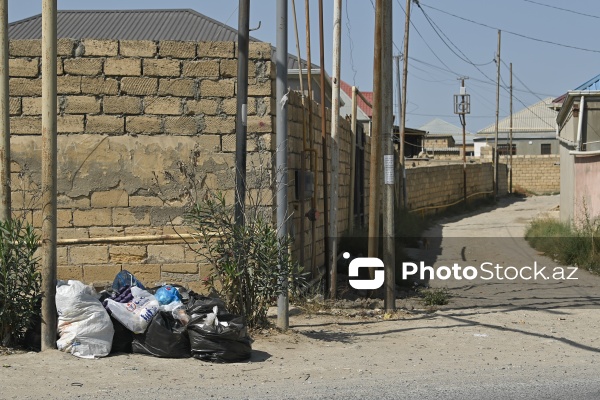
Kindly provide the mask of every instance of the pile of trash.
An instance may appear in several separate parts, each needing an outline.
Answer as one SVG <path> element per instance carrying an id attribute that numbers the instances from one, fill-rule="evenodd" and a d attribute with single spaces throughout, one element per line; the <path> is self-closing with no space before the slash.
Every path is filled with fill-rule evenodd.
<path id="1" fill-rule="evenodd" d="M 111 288 L 98 294 L 93 288 L 77 280 L 57 281 L 56 302 L 58 314 L 58 349 L 82 358 L 102 357 L 115 353 L 137 353 L 166 358 L 187 358 L 192 357 L 209 362 L 241 362 L 251 357 L 251 341 L 244 318 L 227 313 L 224 302 L 219 299 L 202 296 L 177 285 L 165 285 L 154 288 L 147 288 L 130 273 L 124 270 L 117 275 Z"/>

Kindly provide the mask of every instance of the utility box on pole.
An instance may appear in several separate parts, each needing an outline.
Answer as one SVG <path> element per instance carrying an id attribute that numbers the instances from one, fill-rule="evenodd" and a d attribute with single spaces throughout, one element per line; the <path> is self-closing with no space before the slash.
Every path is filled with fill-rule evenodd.
<path id="1" fill-rule="evenodd" d="M 463 201 L 466 208 L 467 201 L 466 157 L 466 121 L 465 116 L 470 113 L 470 95 L 466 93 L 465 80 L 468 77 L 461 77 L 461 84 L 460 93 L 454 95 L 454 113 L 458 115 L 462 125 L 462 149 L 463 171 Z"/>

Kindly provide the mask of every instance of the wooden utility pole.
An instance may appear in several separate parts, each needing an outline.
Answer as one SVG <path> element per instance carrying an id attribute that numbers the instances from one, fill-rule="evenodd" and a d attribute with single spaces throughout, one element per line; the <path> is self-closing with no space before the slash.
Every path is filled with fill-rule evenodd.
<path id="1" fill-rule="evenodd" d="M 407 81 L 408 59 L 409 41 L 411 2 L 413 0 L 406 0 L 406 6 L 405 31 L 403 49 L 403 62 L 402 85 L 402 93 L 401 98 L 404 102 L 401 102 L 402 108 L 400 118 L 400 171 L 401 175 L 400 179 L 402 183 L 403 204 L 406 208 L 407 198 L 406 182 L 402 182 L 405 175 L 405 134 L 406 112 Z"/>
<path id="2" fill-rule="evenodd" d="M 328 273 L 332 267 L 330 264 L 330 249 L 329 226 L 330 220 L 329 213 L 330 211 L 328 195 L 328 181 L 327 177 L 328 171 L 328 157 L 326 111 L 326 96 L 325 87 L 326 83 L 325 76 L 325 63 L 324 32 L 323 1 L 319 0 L 319 20 L 320 42 L 320 82 L 321 112 L 322 157 L 323 169 L 323 178 L 324 216 L 324 240 L 325 266 L 325 275 L 331 277 Z M 329 281 L 329 287 L 336 285 L 336 282 Z"/>
<path id="3" fill-rule="evenodd" d="M 354 229 L 355 217 L 354 211 L 355 205 L 356 176 L 356 156 L 357 134 L 357 90 L 356 86 L 352 86 L 352 107 L 351 124 L 352 138 L 351 143 L 350 186 L 349 208 L 348 213 L 349 232 L 353 233 Z"/>
<path id="4" fill-rule="evenodd" d="M 513 144 L 513 82 L 512 61 L 510 64 L 510 117 L 509 140 L 509 191 L 512 195 L 513 189 L 513 156 L 512 146 Z"/>
<path id="5" fill-rule="evenodd" d="M 11 176 L 10 169 L 11 158 L 10 154 L 10 118 L 9 95 L 9 71 L 8 15 L 8 0 L 0 0 L 0 16 L 2 19 L 0 22 L 0 128 L 1 132 L 0 145 L 0 220 L 5 220 L 11 217 L 11 189 L 10 180 Z"/>
<path id="6" fill-rule="evenodd" d="M 369 197 L 368 251 L 368 257 L 379 257 L 379 252 L 378 248 L 379 242 L 380 186 L 381 182 L 380 170 L 381 146 L 382 117 L 381 108 L 381 101 L 382 97 L 381 90 L 382 54 L 382 27 L 383 23 L 382 0 L 376 0 L 375 15 L 374 56 L 374 71 L 373 96 L 370 164 Z M 372 280 L 374 278 L 374 271 L 371 267 L 370 271 Z"/>
<path id="7" fill-rule="evenodd" d="M 342 0 L 334 0 L 333 36 L 332 104 L 331 115 L 331 159 L 330 200 L 331 216 L 330 228 L 331 254 L 325 255 L 330 258 L 331 265 L 330 272 L 330 288 L 329 297 L 335 300 L 337 292 L 337 260 L 338 238 L 338 225 L 337 227 L 338 213 L 339 169 L 339 125 L 340 91 L 341 35 L 341 18 Z M 320 100 L 324 104 L 324 98 Z"/>
<path id="8" fill-rule="evenodd" d="M 499 162 L 498 141 L 499 117 L 500 89 L 500 81 L 501 77 L 500 72 L 500 66 L 501 60 L 500 56 L 501 46 L 501 32 L 502 31 L 498 30 L 498 36 L 497 55 L 496 59 L 497 67 L 497 79 L 496 102 L 497 100 L 496 109 L 495 132 L 495 138 L 493 155 L 494 179 L 493 177 L 494 185 L 494 197 L 497 198 L 499 189 L 498 184 L 498 166 Z"/>
<path id="9" fill-rule="evenodd" d="M 395 272 L 395 178 L 395 163 L 393 139 L 393 84 L 384 84 L 382 88 L 382 119 L 383 123 L 382 132 L 382 144 L 384 175 L 383 218 L 383 260 L 385 268 L 385 280 L 384 286 L 385 290 L 384 303 L 386 312 L 393 312 L 395 308 L 396 291 Z M 382 38 L 382 82 L 393 83 L 393 5 L 392 0 L 384 1 L 385 8 L 383 15 Z"/>
<path id="10" fill-rule="evenodd" d="M 42 289 L 43 293 L 42 308 L 42 336 L 41 345 L 42 351 L 56 348 L 57 324 L 56 326 L 57 315 L 55 299 L 57 272 L 56 266 L 57 256 L 56 248 L 57 230 L 57 89 L 57 0 L 43 0 L 42 5 L 42 188 L 42 228 L 41 232 L 42 250 Z"/>

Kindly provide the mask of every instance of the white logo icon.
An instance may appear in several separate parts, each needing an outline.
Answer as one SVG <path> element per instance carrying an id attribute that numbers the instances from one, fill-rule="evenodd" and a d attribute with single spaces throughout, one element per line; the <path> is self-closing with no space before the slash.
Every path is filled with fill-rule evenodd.
<path id="1" fill-rule="evenodd" d="M 359 277 L 359 268 L 384 268 L 384 263 L 380 258 L 368 257 L 360 258 L 360 257 L 352 260 L 349 265 L 349 277 Z M 385 274 L 384 270 L 379 269 L 375 270 L 374 279 L 366 279 L 358 280 L 350 279 L 349 284 L 354 288 L 360 290 L 372 290 L 379 289 L 384 283 L 384 278 Z M 349 258 L 349 253 L 344 253 L 344 258 Z"/>

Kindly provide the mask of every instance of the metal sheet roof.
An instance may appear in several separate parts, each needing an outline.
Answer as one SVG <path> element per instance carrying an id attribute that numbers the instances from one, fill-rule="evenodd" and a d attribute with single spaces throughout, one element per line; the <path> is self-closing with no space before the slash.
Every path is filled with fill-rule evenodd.
<path id="1" fill-rule="evenodd" d="M 431 138 L 435 139 L 437 137 L 451 136 L 454 140 L 455 144 L 459 144 L 462 145 L 462 128 L 452 124 L 439 118 L 436 118 L 431 121 L 420 127 L 419 129 L 427 132 L 427 138 Z M 467 131 L 465 137 L 465 145 L 473 144 L 474 135 Z"/>
<path id="2" fill-rule="evenodd" d="M 513 114 L 513 133 L 520 132 L 524 133 L 545 132 L 555 132 L 557 112 L 549 107 L 554 103 L 552 97 L 548 97 L 518 112 Z M 505 133 L 509 132 L 510 126 L 510 116 L 499 121 L 498 131 Z M 495 134 L 495 122 L 487 127 L 479 131 L 478 134 Z"/>

